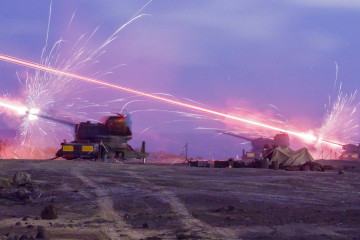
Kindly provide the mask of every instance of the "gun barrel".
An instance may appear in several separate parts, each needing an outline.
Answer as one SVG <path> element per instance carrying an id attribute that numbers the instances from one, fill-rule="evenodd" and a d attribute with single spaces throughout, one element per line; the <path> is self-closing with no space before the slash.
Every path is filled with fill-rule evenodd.
<path id="1" fill-rule="evenodd" d="M 77 124 L 69 121 L 68 121 L 60 119 L 55 118 L 47 115 L 34 113 L 30 113 L 29 111 L 25 112 L 29 115 L 37 116 L 38 117 L 52 121 L 58 123 L 68 126 L 73 127 L 77 126 L 75 125 Z"/>
<path id="2" fill-rule="evenodd" d="M 217 132 L 227 135 L 243 139 L 249 141 L 253 141 L 253 139 L 249 138 L 239 135 L 229 132 L 222 131 L 218 130 Z"/>

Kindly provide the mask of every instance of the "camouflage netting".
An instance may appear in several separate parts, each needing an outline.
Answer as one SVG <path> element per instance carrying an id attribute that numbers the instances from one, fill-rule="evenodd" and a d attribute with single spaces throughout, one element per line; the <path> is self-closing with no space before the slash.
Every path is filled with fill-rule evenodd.
<path id="1" fill-rule="evenodd" d="M 273 153 L 271 158 L 270 163 L 277 161 L 279 165 L 286 166 L 299 166 L 304 164 L 308 162 L 314 162 L 314 159 L 309 152 L 307 148 L 303 148 L 296 151 L 295 151 L 288 147 L 282 147 L 280 148 L 276 148 Z"/>

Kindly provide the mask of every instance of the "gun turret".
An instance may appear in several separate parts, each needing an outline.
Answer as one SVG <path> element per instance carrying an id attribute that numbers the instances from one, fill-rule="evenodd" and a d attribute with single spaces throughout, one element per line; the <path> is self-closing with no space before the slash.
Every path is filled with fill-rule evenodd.
<path id="1" fill-rule="evenodd" d="M 291 144 L 290 143 L 289 137 L 287 133 L 282 133 L 275 135 L 274 139 L 268 138 L 264 138 L 262 137 L 253 139 L 229 132 L 221 131 L 217 131 L 223 134 L 242 139 L 250 141 L 252 146 L 252 152 L 257 153 L 261 153 L 263 150 L 265 146 L 271 147 L 275 145 L 276 146 L 280 146 L 287 147 Z"/>

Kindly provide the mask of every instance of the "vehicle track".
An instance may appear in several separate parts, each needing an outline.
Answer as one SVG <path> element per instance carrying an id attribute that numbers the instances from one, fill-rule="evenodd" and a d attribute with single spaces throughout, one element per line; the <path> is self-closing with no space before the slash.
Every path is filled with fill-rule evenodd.
<path id="1" fill-rule="evenodd" d="M 85 184 L 90 187 L 94 188 L 94 192 L 98 197 L 103 196 L 103 197 L 97 199 L 98 206 L 101 208 L 100 213 L 103 218 L 115 222 L 112 224 L 108 224 L 102 227 L 102 231 L 108 238 L 112 240 L 116 240 L 120 239 L 118 230 L 120 229 L 122 234 L 121 239 L 140 239 L 144 237 L 140 232 L 133 229 L 129 226 L 127 224 L 118 213 L 114 209 L 114 204 L 111 198 L 106 190 L 84 175 L 81 171 L 72 168 L 72 174 L 77 177 Z"/>
<path id="2" fill-rule="evenodd" d="M 146 186 L 146 189 L 142 189 L 143 191 L 150 192 L 152 196 L 156 197 L 162 201 L 168 203 L 171 207 L 174 212 L 178 215 L 181 222 L 184 228 L 194 233 L 199 234 L 198 238 L 199 237 L 204 237 L 204 239 L 239 239 L 237 235 L 230 229 L 214 227 L 205 223 L 200 220 L 195 218 L 190 214 L 188 210 L 182 201 L 178 198 L 174 192 L 167 190 L 163 187 L 157 185 L 148 180 L 143 176 L 141 176 L 136 173 L 132 172 L 128 172 L 130 176 L 134 178 L 138 181 L 144 184 L 141 186 Z"/>

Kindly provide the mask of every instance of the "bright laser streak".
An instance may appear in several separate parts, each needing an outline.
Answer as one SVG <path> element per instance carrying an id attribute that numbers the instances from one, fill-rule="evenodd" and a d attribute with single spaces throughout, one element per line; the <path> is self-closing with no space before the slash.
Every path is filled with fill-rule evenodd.
<path id="1" fill-rule="evenodd" d="M 26 107 L 22 106 L 17 106 L 17 105 L 4 102 L 0 101 L 0 106 L 2 107 L 13 111 L 20 115 L 25 115 L 28 110 Z"/>
<path id="2" fill-rule="evenodd" d="M 9 56 L 0 54 L 0 60 L 6 61 L 12 63 L 52 73 L 84 81 L 101 85 L 121 90 L 143 96 L 158 100 L 172 104 L 207 113 L 231 119 L 245 123 L 281 132 L 285 132 L 291 135 L 296 136 L 304 140 L 311 141 L 316 141 L 320 143 L 325 143 L 338 146 L 342 146 L 343 145 L 338 143 L 327 141 L 328 140 L 319 139 L 313 135 L 299 132 L 291 131 L 284 129 L 261 123 L 257 122 L 231 115 L 219 112 L 209 109 L 181 102 L 147 93 L 136 90 L 113 84 L 104 82 L 99 80 L 63 71 L 47 66 L 32 62 Z"/>
<path id="3" fill-rule="evenodd" d="M 34 121 L 37 120 L 40 112 L 40 110 L 36 108 L 31 108 L 30 110 L 26 107 L 18 103 L 8 102 L 10 101 L 4 100 L 0 100 L 0 110 L 1 108 L 1 107 L 16 113 L 16 114 L 21 115 L 28 115 L 28 117 L 30 121 Z"/>

